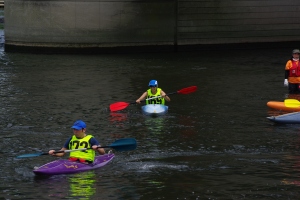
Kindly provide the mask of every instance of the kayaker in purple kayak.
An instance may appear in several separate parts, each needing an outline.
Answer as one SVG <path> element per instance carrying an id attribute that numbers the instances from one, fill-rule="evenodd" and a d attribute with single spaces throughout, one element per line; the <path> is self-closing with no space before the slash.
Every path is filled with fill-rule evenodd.
<path id="1" fill-rule="evenodd" d="M 93 163 L 95 158 L 96 153 L 94 152 L 98 151 L 98 153 L 102 155 L 105 154 L 105 150 L 103 148 L 99 148 L 100 144 L 92 135 L 86 134 L 86 124 L 81 120 L 77 120 L 73 125 L 72 127 L 74 135 L 67 140 L 61 150 L 69 150 L 76 149 L 87 148 L 87 150 L 79 151 L 74 151 L 70 152 L 70 156 L 68 160 L 76 162 L 75 161 L 87 164 Z M 65 152 L 59 153 L 55 153 L 55 150 L 49 150 L 49 155 L 60 157 L 64 156 Z"/>

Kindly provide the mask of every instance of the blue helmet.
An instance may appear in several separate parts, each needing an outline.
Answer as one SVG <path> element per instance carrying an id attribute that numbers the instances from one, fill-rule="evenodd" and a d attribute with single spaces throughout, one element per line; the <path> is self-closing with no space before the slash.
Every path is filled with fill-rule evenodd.
<path id="1" fill-rule="evenodd" d="M 77 120 L 73 125 L 71 128 L 78 130 L 80 130 L 86 128 L 86 124 L 81 120 Z"/>
<path id="2" fill-rule="evenodd" d="M 150 81 L 148 86 L 150 87 L 151 86 L 156 86 L 157 88 L 158 84 L 157 80 L 152 80 Z"/>

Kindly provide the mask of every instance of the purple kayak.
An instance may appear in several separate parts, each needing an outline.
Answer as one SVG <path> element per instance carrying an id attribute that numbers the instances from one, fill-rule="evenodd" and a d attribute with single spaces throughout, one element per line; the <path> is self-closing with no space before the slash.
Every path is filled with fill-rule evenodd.
<path id="1" fill-rule="evenodd" d="M 99 168 L 107 164 L 108 163 L 114 158 L 114 154 L 106 154 L 104 155 L 96 156 L 95 159 L 94 163 L 90 164 L 85 164 L 78 162 L 73 162 L 68 160 L 62 159 L 56 160 L 54 161 L 41 166 L 33 170 L 33 172 L 37 175 L 49 175 L 68 174 L 77 173 L 94 169 Z"/>

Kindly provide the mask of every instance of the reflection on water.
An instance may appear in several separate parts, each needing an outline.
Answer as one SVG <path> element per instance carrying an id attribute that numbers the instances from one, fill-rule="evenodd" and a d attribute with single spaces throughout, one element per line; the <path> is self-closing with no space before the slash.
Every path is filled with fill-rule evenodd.
<path id="1" fill-rule="evenodd" d="M 286 114 L 291 112 L 286 111 L 271 109 L 267 111 L 267 116 L 276 116 Z"/>
<path id="2" fill-rule="evenodd" d="M 300 174 L 300 156 L 296 155 L 289 155 L 285 156 L 286 163 L 282 163 L 283 169 L 286 170 L 286 175 L 282 181 L 282 183 L 288 185 L 292 185 L 300 187 L 300 179 L 294 177 L 297 176 Z M 298 145 L 298 149 L 299 147 L 300 138 L 297 139 Z"/>
<path id="3" fill-rule="evenodd" d="M 164 134 L 165 132 L 165 130 L 164 129 L 166 124 L 165 121 L 168 117 L 169 116 L 166 115 L 157 117 L 144 116 L 145 122 L 144 120 L 145 126 L 147 128 L 150 134 Z"/>
<path id="4" fill-rule="evenodd" d="M 38 187 L 40 192 L 37 192 L 37 195 L 41 195 L 43 197 L 40 199 L 49 199 L 53 198 L 58 199 L 83 199 L 81 200 L 92 199 L 96 194 L 96 182 L 97 178 L 94 170 L 90 171 L 76 174 L 65 175 L 43 176 L 36 176 L 34 177 L 37 188 Z M 44 195 L 47 194 L 47 196 Z"/>
<path id="5" fill-rule="evenodd" d="M 300 100 L 300 94 L 286 94 L 286 97 L 284 98 L 289 99 L 295 99 Z"/>
<path id="6" fill-rule="evenodd" d="M 95 177 L 96 175 L 94 171 L 91 171 L 87 172 L 76 174 L 73 175 L 68 177 L 69 184 L 68 184 L 70 187 L 70 197 L 73 198 L 85 200 L 86 199 L 87 200 L 91 198 L 92 196 L 96 194 L 96 190 L 95 181 L 96 183 Z"/>
<path id="7" fill-rule="evenodd" d="M 111 123 L 112 124 L 118 126 L 122 126 L 122 124 L 126 123 L 126 122 L 128 119 L 128 114 L 126 113 L 110 112 L 110 116 L 109 120 Z"/>

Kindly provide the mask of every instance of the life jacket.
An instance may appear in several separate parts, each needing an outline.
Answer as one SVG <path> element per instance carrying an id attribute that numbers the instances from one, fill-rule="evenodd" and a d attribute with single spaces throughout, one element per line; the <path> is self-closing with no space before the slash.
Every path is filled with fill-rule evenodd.
<path id="1" fill-rule="evenodd" d="M 146 100 L 146 104 L 160 104 L 164 105 L 165 103 L 165 99 L 162 97 L 158 98 L 156 98 L 148 100 Z M 147 92 L 147 98 L 149 98 L 156 97 L 161 95 L 161 88 L 157 88 L 157 90 L 156 94 L 152 94 L 151 89 L 148 89 Z"/>
<path id="2" fill-rule="evenodd" d="M 297 61 L 297 62 L 293 60 L 291 60 L 292 64 L 292 66 L 289 70 L 289 77 L 299 77 L 300 75 L 300 67 L 299 65 L 300 61 Z"/>
<path id="3" fill-rule="evenodd" d="M 74 135 L 73 135 L 69 143 L 69 149 L 74 149 L 87 148 L 91 148 L 91 145 L 89 141 L 93 136 L 92 135 L 88 135 L 83 138 L 79 139 Z M 81 158 L 87 161 L 89 161 L 93 162 L 95 157 L 95 151 L 92 149 L 86 149 L 88 150 L 80 151 L 76 151 L 70 152 L 70 158 Z"/>

